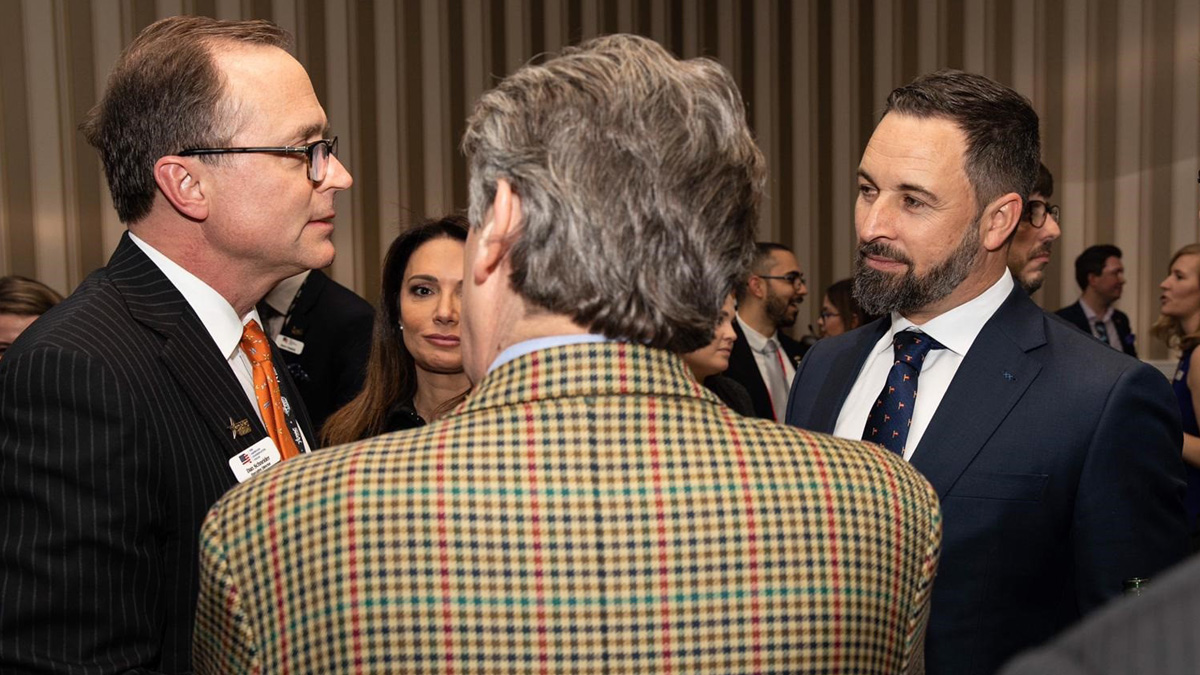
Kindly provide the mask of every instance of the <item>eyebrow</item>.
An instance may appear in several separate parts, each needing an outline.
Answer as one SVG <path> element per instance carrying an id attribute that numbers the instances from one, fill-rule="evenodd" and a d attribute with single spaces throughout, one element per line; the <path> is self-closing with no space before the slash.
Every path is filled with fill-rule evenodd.
<path id="1" fill-rule="evenodd" d="M 423 274 L 418 274 L 408 278 L 405 282 L 420 281 L 427 281 L 431 282 L 440 283 L 440 279 L 436 276 Z"/>
<path id="2" fill-rule="evenodd" d="M 902 183 L 897 187 L 901 191 L 915 193 L 923 196 L 928 201 L 935 204 L 940 202 L 940 198 L 928 189 L 920 185 L 912 183 Z M 856 171 L 859 177 L 873 184 L 877 183 L 864 169 L 860 168 Z"/>
<path id="3" fill-rule="evenodd" d="M 303 141 L 314 135 L 318 135 L 322 138 L 329 138 L 330 126 L 327 122 L 323 124 L 312 124 L 304 127 L 297 132 L 291 137 Z"/>

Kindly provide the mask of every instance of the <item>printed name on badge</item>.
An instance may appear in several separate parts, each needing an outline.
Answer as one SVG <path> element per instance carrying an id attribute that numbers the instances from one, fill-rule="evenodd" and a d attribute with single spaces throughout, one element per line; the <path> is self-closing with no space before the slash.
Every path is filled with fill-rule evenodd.
<path id="1" fill-rule="evenodd" d="M 270 437 L 268 436 L 231 458 L 229 464 L 239 483 L 244 482 L 251 477 L 260 473 L 280 462 L 282 458 L 280 452 Z"/>

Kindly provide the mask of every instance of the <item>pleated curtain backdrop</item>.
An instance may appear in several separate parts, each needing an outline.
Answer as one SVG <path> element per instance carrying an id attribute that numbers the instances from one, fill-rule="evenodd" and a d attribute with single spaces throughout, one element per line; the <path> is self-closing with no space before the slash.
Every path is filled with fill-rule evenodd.
<path id="1" fill-rule="evenodd" d="M 0 273 L 33 276 L 66 293 L 108 257 L 123 229 L 111 207 L 99 161 L 77 130 L 123 46 L 144 26 L 161 17 L 182 13 L 273 20 L 296 34 L 298 58 L 308 69 L 341 143 L 342 157 L 356 177 L 355 187 L 340 199 L 333 277 L 372 299 L 377 295 L 381 256 L 395 234 L 413 221 L 466 207 L 466 169 L 457 145 L 473 102 L 481 92 L 520 65 L 588 37 L 611 32 L 644 33 L 683 57 L 710 56 L 730 67 L 740 85 L 770 170 L 769 195 L 760 235 L 793 246 L 810 280 L 810 296 L 795 334 L 816 318 L 823 288 L 850 273 L 854 246 L 855 168 L 889 90 L 925 72 L 948 66 L 984 73 L 1014 87 L 1032 100 L 1042 119 L 1044 160 L 1057 179 L 1054 200 L 1064 208 L 1063 232 L 1038 301 L 1051 310 L 1076 299 L 1072 259 L 1089 244 L 1110 242 L 1124 249 L 1128 283 L 1120 307 L 1132 317 L 1143 356 L 1166 356 L 1147 331 L 1158 313 L 1158 286 L 1173 250 L 1198 239 L 1196 178 L 1200 153 L 1200 2 L 1185 0 L 357 0 L 0 0 L 0 14 L 9 24 L 0 51 Z"/>

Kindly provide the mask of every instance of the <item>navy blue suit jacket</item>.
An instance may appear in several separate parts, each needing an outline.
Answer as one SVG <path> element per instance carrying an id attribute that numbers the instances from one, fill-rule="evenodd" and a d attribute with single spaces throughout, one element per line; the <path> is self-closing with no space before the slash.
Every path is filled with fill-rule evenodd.
<path id="1" fill-rule="evenodd" d="M 1018 286 L 983 328 L 964 359 L 910 461 L 938 491 L 944 515 L 943 551 L 934 587 L 927 645 L 927 672 L 936 675 L 994 673 L 1006 659 L 1020 650 L 1043 642 L 1121 592 L 1123 579 L 1152 576 L 1186 556 L 1188 538 L 1182 501 L 1184 485 L 1179 414 L 1168 381 L 1155 369 L 1112 349 L 1039 309 Z M 802 362 L 789 399 L 787 423 L 814 431 L 832 432 L 843 404 L 871 348 L 887 330 L 890 320 L 886 317 L 847 334 L 817 342 Z"/>
<path id="2" fill-rule="evenodd" d="M 196 313 L 155 264 L 125 234 L 107 266 L 89 276 L 72 295 L 25 330 L 0 362 L 0 597 L 0 673 L 183 673 L 191 670 L 191 637 L 198 588 L 199 528 L 209 508 L 236 480 L 228 461 L 267 435 L 248 397 Z M 279 367 L 280 380 L 311 447 L 317 447 L 307 415 L 285 369 Z M 234 434 L 239 420 L 246 420 L 249 433 Z"/>
<path id="3" fill-rule="evenodd" d="M 1119 310 L 1114 310 L 1112 319 L 1117 331 L 1119 340 L 1125 353 L 1133 357 L 1137 357 L 1135 337 L 1132 333 L 1128 316 Z M 1067 321 L 1088 335 L 1092 335 L 1090 326 L 1085 313 L 1081 304 L 1077 302 L 1057 310 L 1055 314 Z"/>

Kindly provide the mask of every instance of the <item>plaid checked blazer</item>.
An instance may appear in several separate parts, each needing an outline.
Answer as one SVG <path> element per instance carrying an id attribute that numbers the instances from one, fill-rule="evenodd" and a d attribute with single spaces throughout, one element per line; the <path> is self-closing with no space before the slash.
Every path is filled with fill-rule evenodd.
<path id="1" fill-rule="evenodd" d="M 486 672 L 659 673 L 896 673 L 921 671 L 928 602 L 940 546 L 941 520 L 936 494 L 914 469 L 877 446 L 828 437 L 734 414 L 686 375 L 683 361 L 666 351 L 605 342 L 549 348 L 519 358 L 490 373 L 457 410 L 431 425 L 297 458 L 231 490 L 211 511 L 202 530 L 201 591 L 193 643 L 198 673 Z"/>

